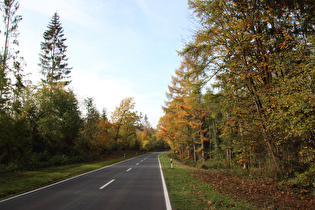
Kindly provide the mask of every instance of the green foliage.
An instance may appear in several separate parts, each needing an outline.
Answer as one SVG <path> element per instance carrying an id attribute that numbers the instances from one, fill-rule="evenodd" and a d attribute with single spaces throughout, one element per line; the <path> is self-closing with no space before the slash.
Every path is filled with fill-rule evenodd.
<path id="1" fill-rule="evenodd" d="M 212 159 L 208 159 L 208 160 L 203 163 L 202 162 L 201 168 L 210 169 L 215 169 L 224 168 L 223 165 L 222 161 L 223 163 L 225 160 Z"/>
<path id="2" fill-rule="evenodd" d="M 24 138 L 27 136 L 27 132 L 26 121 L 23 119 L 18 120 L 14 120 L 8 115 L 6 113 L 0 112 L 0 134 L 1 138 L 0 143 L 0 164 L 15 164 L 19 165 L 22 164 L 29 153 L 30 148 L 29 144 L 30 142 L 28 138 Z"/>
<path id="3" fill-rule="evenodd" d="M 313 163 L 312 163 L 309 168 L 309 169 L 302 173 L 298 174 L 297 174 L 295 178 L 289 180 L 289 183 L 296 184 L 298 186 L 311 188 L 315 188 L 315 164 Z"/>
<path id="4" fill-rule="evenodd" d="M 36 122 L 39 138 L 44 139 L 45 146 L 49 147 L 51 152 L 56 151 L 61 151 L 64 153 L 70 153 L 74 146 L 74 140 L 78 137 L 78 133 L 81 125 L 80 113 L 78 109 L 78 103 L 73 93 L 65 91 L 62 86 L 54 86 L 51 88 L 43 86 L 43 88 L 38 90 L 35 97 L 37 102 L 38 109 L 36 114 L 38 117 Z"/>

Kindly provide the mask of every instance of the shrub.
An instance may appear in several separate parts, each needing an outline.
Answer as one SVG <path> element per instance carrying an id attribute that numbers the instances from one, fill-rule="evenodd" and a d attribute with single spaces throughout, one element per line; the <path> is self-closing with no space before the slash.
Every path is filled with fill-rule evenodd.
<path id="1" fill-rule="evenodd" d="M 222 161 L 221 161 L 217 159 L 209 159 L 206 161 L 205 162 L 203 166 L 203 168 L 205 168 L 218 169 L 223 167 Z"/>
<path id="2" fill-rule="evenodd" d="M 299 186 L 314 188 L 315 188 L 315 163 L 314 163 L 310 165 L 309 170 L 306 171 L 300 174 L 297 174 L 297 176 L 289 181 L 290 183 L 295 184 Z"/>
<path id="3" fill-rule="evenodd" d="M 18 165 L 14 163 L 11 163 L 7 165 L 3 164 L 0 164 L 0 173 L 5 173 L 17 171 L 19 169 Z"/>

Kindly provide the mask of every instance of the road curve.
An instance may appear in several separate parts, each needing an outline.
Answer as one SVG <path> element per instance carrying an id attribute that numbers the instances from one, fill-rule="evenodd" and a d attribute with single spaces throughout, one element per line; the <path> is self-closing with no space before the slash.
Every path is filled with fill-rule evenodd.
<path id="1" fill-rule="evenodd" d="M 79 176 L 27 193 L 0 202 L 0 209 L 3 210 L 21 209 L 44 210 L 69 209 L 89 209 L 93 210 L 100 209 L 120 210 L 129 209 L 146 210 L 150 209 L 163 210 L 163 209 L 170 210 L 171 207 L 163 175 L 160 166 L 158 158 L 159 153 L 150 153 L 109 166 L 83 175 Z"/>

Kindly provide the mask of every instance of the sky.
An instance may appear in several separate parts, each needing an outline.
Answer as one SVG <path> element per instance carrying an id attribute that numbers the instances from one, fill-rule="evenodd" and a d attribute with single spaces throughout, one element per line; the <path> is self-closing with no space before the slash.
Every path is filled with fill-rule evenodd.
<path id="1" fill-rule="evenodd" d="M 187 4 L 187 0 L 20 0 L 20 7 L 17 13 L 22 15 L 23 19 L 19 24 L 19 33 L 20 51 L 25 60 L 27 65 L 24 69 L 25 73 L 32 73 L 25 78 L 36 84 L 41 79 L 39 63 L 40 44 L 43 40 L 43 35 L 55 11 L 59 14 L 68 47 L 67 55 L 69 66 L 73 68 L 71 74 L 72 83 L 69 85 L 76 94 L 80 102 L 88 97 L 93 98 L 96 106 L 99 111 L 105 108 L 109 116 L 125 97 L 134 97 L 135 110 L 147 115 L 150 123 L 154 128 L 158 123 L 159 119 L 163 114 L 162 107 L 166 98 L 165 94 L 171 81 L 171 77 L 179 66 L 182 59 L 177 52 L 183 48 L 184 41 L 188 39 L 191 30 L 190 13 Z"/>

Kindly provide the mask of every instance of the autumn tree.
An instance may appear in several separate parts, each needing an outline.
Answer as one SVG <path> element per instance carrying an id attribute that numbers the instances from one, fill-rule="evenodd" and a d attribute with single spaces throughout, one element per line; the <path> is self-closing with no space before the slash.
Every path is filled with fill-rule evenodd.
<path id="1" fill-rule="evenodd" d="M 67 86 L 71 82 L 69 74 L 70 74 L 72 68 L 68 67 L 68 59 L 66 55 L 67 47 L 65 44 L 66 38 L 64 38 L 64 31 L 60 21 L 60 18 L 56 11 L 53 16 L 48 26 L 48 29 L 44 32 L 43 36 L 44 40 L 41 44 L 40 64 L 39 65 L 41 68 L 41 72 L 45 78 L 41 80 L 46 84 L 48 84 L 51 86 L 58 83 L 62 83 Z"/>
<path id="2" fill-rule="evenodd" d="M 128 149 L 130 146 L 132 142 L 136 141 L 136 131 L 141 128 L 141 118 L 139 114 L 135 111 L 131 111 L 134 109 L 135 103 L 132 97 L 124 99 L 123 99 L 120 104 L 111 115 L 111 121 L 114 127 L 115 134 L 114 135 L 114 139 L 116 143 L 120 148 L 124 149 Z"/>
<path id="3" fill-rule="evenodd" d="M 177 69 L 175 72 L 175 76 L 172 77 L 171 85 L 168 86 L 169 91 L 166 94 L 168 101 L 166 101 L 163 108 L 164 116 L 160 119 L 158 127 L 165 141 L 169 144 L 171 148 L 173 153 L 178 153 L 176 154 L 183 158 L 185 156 L 185 152 L 187 149 L 187 155 L 189 156 L 191 150 L 193 150 L 194 144 L 193 137 L 192 139 L 193 132 L 189 125 L 189 118 L 188 113 L 184 111 L 181 107 L 184 103 L 184 99 L 189 97 L 189 89 L 183 75 L 185 69 L 183 64 L 181 68 Z"/>
<path id="4" fill-rule="evenodd" d="M 102 114 L 98 111 L 95 104 L 93 98 L 88 98 L 84 100 L 85 116 L 83 120 L 83 125 L 80 131 L 80 136 L 77 142 L 77 148 L 83 156 L 89 159 L 93 159 L 98 158 L 107 154 L 110 150 L 115 149 L 115 147 L 111 133 L 112 125 L 109 121 L 107 121 L 105 109 L 104 109 Z"/>
<path id="5" fill-rule="evenodd" d="M 134 146 L 135 149 L 140 149 L 146 151 L 157 151 L 170 149 L 167 143 L 160 137 L 162 136 L 157 134 L 160 133 L 156 130 L 158 129 L 153 128 L 149 122 L 147 115 L 145 115 L 142 121 L 142 127 L 137 133 L 137 140 L 138 140 Z"/>
<path id="6" fill-rule="evenodd" d="M 203 102 L 201 90 L 203 83 L 199 75 L 193 75 L 192 72 L 195 71 L 195 66 L 191 59 L 186 57 L 179 68 L 175 71 L 175 76 L 172 77 L 172 83 L 169 87 L 169 91 L 167 95 L 169 101 L 165 102 L 164 113 L 165 111 L 165 116 L 161 118 L 159 128 L 166 138 L 173 150 L 178 152 L 181 157 L 190 156 L 190 152 L 192 151 L 194 160 L 200 159 L 207 160 L 207 152 L 206 143 L 208 139 L 206 135 L 209 129 L 205 126 L 209 110 L 205 109 Z"/>
<path id="7" fill-rule="evenodd" d="M 312 146 L 312 121 L 313 104 L 309 94 L 312 90 L 313 67 L 311 61 L 313 52 L 310 48 L 313 44 L 310 40 L 314 31 L 311 15 L 312 3 L 308 1 L 286 5 L 274 3 L 270 1 L 245 1 L 230 0 L 220 1 L 214 0 L 194 1 L 190 0 L 188 5 L 193 11 L 199 26 L 194 35 L 194 40 L 186 45 L 182 52 L 184 56 L 190 55 L 203 66 L 197 72 L 207 72 L 215 76 L 218 80 L 224 93 L 229 120 L 231 126 L 235 126 L 235 131 L 239 133 L 240 137 L 238 141 L 249 150 L 244 150 L 243 154 L 248 153 L 254 154 L 257 148 L 265 148 L 273 161 L 273 165 L 279 170 L 283 169 L 283 154 L 288 152 L 293 155 L 288 146 L 293 146 L 296 138 L 300 139 L 300 145 L 307 142 Z M 300 129 L 307 132 L 296 132 L 292 123 L 303 122 L 299 119 L 305 119 L 309 129 Z M 253 141 L 248 140 L 260 132 L 261 136 Z M 287 98 L 293 98 L 294 103 L 288 103 Z M 291 116 L 290 120 L 283 116 Z M 302 108 L 296 104 L 303 104 Z M 303 83 L 298 82 L 297 78 Z"/>

